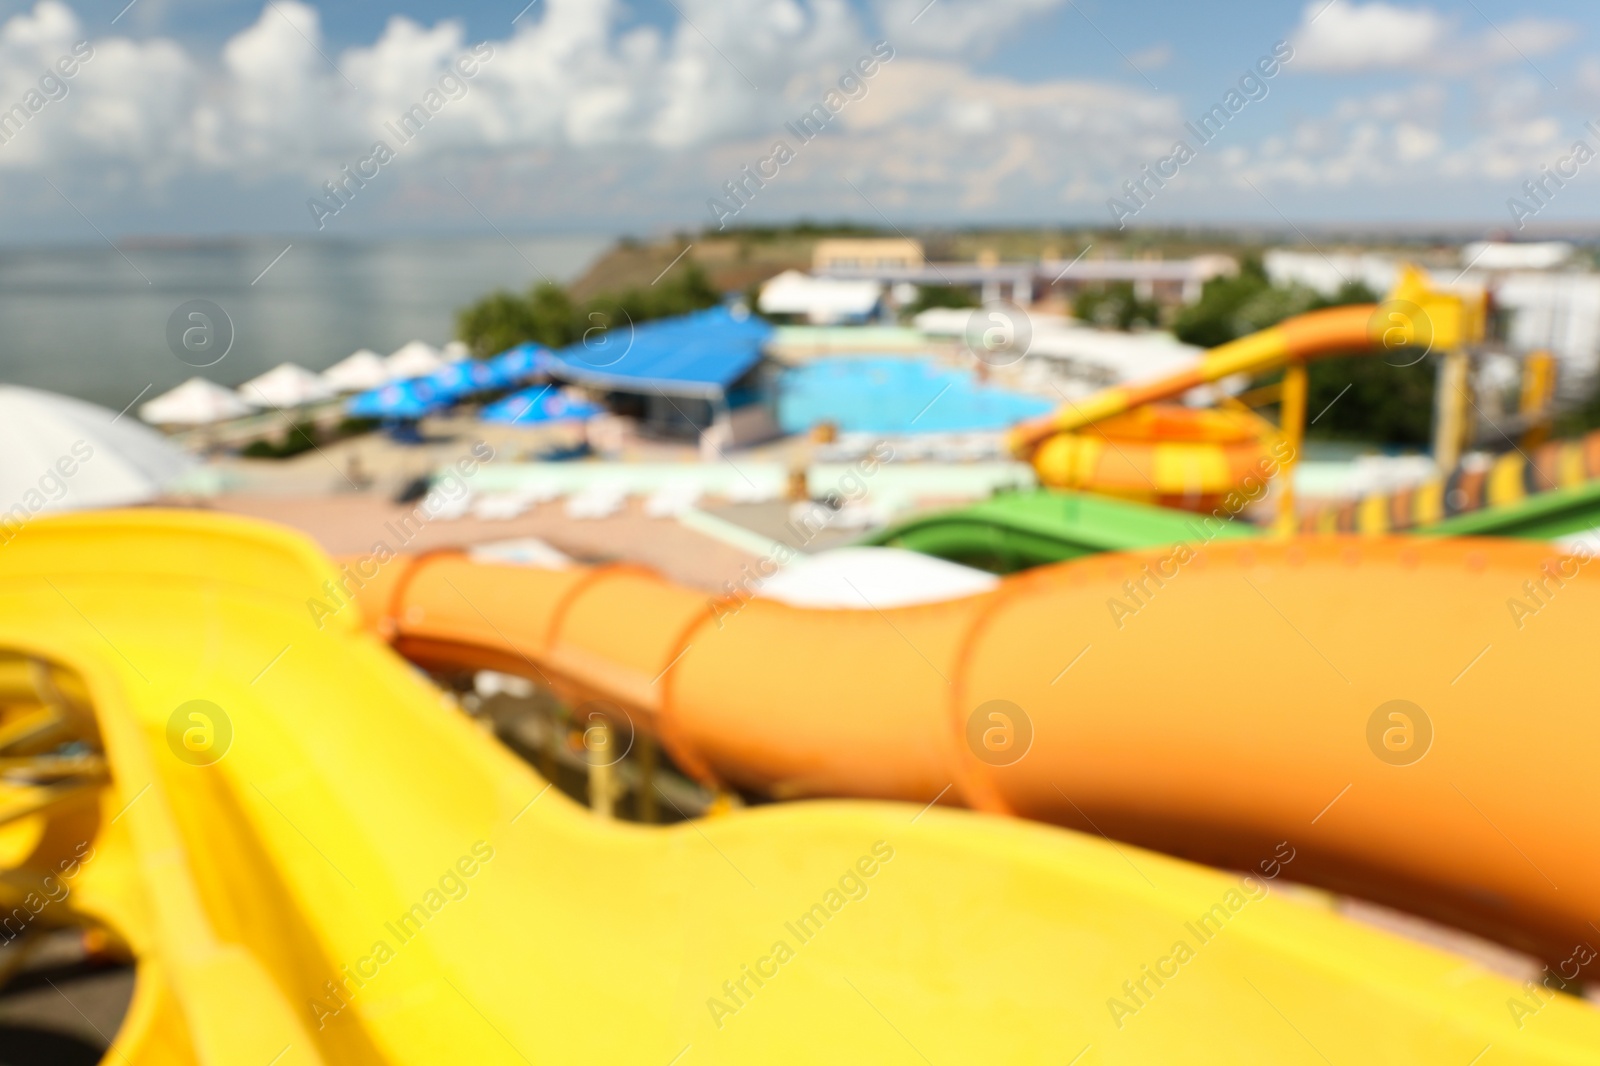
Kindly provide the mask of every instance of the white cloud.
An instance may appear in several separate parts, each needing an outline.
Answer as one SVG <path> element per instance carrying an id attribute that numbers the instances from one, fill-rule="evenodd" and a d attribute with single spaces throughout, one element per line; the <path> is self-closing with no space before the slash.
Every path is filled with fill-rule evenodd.
<path id="1" fill-rule="evenodd" d="M 31 169 L 54 162 L 95 156 L 127 161 L 152 181 L 190 157 L 189 123 L 196 70 L 181 48 L 167 40 L 137 42 L 124 38 L 97 39 L 85 52 L 79 44 L 88 35 L 72 10 L 57 0 L 41 0 L 31 12 L 17 15 L 0 24 L 0 109 L 23 108 L 28 118 L 0 149 L 0 170 Z M 34 109 L 40 98 L 41 78 L 59 76 L 61 69 L 75 69 L 73 77 L 59 80 L 65 95 Z M 73 60 L 67 68 L 58 65 L 64 59 Z"/>
<path id="2" fill-rule="evenodd" d="M 86 194 L 85 211 L 98 218 L 139 209 L 206 181 L 248 229 L 261 218 L 306 220 L 305 199 L 384 138 L 400 157 L 338 227 L 428 219 L 479 225 L 446 176 L 490 216 L 580 225 L 712 219 L 704 205 L 744 166 L 765 157 L 790 121 L 814 106 L 881 37 L 895 50 L 824 135 L 810 142 L 757 199 L 748 217 L 924 215 L 1098 216 L 1123 181 L 1168 152 L 1195 103 L 1116 82 L 1065 77 L 1029 82 L 973 69 L 973 55 L 1061 0 L 879 0 L 864 14 L 847 0 L 675 0 L 684 16 L 666 28 L 624 26 L 626 0 L 541 0 L 505 38 L 487 42 L 474 75 L 403 146 L 389 126 L 452 77 L 451 64 L 477 46 L 456 18 L 429 25 L 395 16 L 371 42 L 337 50 L 326 42 L 318 10 L 303 0 L 277 0 L 212 53 L 157 36 L 101 36 L 65 99 L 49 103 L 0 149 L 0 173 L 39 172 Z M 1161 200 L 1161 210 L 1188 210 L 1251 179 L 1264 188 L 1386 188 L 1405 183 L 1494 181 L 1526 171 L 1566 137 L 1534 72 L 1501 66 L 1491 87 L 1484 81 L 1468 123 L 1443 85 L 1463 62 L 1504 63 L 1505 43 L 1468 35 L 1431 9 L 1339 0 L 1318 19 L 1309 7 L 1288 69 L 1351 70 L 1388 66 L 1428 71 L 1415 87 L 1323 103 L 1308 117 L 1277 108 L 1262 142 L 1240 133 L 1205 154 Z M 63 0 L 40 0 L 31 11 L 0 22 L 0 110 L 21 99 L 86 30 Z M 1504 27 L 1516 46 L 1534 56 L 1561 44 L 1545 24 L 1526 21 Z M 1600 96 L 1600 63 L 1590 63 L 1579 87 Z M 1136 58 L 1150 67 L 1163 57 L 1159 48 Z"/>
<path id="3" fill-rule="evenodd" d="M 1510 63 L 1553 52 L 1579 37 L 1577 29 L 1569 23 L 1553 20 L 1526 18 L 1497 27 L 1483 36 L 1478 45 L 1478 54 L 1491 62 Z"/>
<path id="4" fill-rule="evenodd" d="M 1414 163 L 1431 157 L 1438 152 L 1443 143 L 1443 139 L 1438 132 L 1410 122 L 1401 122 L 1394 129 L 1395 145 L 1398 157 L 1403 163 Z"/>
<path id="5" fill-rule="evenodd" d="M 1129 63 L 1139 70 L 1144 71 L 1158 70 L 1166 66 L 1171 60 L 1173 56 L 1173 49 L 1168 43 L 1160 43 L 1150 47 L 1134 52 L 1128 57 Z"/>
<path id="6" fill-rule="evenodd" d="M 788 122 L 815 105 L 873 48 L 873 36 L 845 0 L 679 0 L 685 18 L 664 34 L 650 27 L 619 34 L 620 0 L 547 0 L 507 39 L 495 41 L 461 98 L 449 101 L 403 152 L 410 159 L 475 157 L 490 167 L 551 150 L 588 152 L 591 164 L 636 174 L 706 171 L 706 148 L 767 148 Z M 183 170 L 229 174 L 247 182 L 274 174 L 322 183 L 383 138 L 398 148 L 388 129 L 472 47 L 459 21 L 448 19 L 429 27 L 395 16 L 373 43 L 332 54 L 317 10 L 300 0 L 277 0 L 208 61 L 165 39 L 104 38 L 76 83 L 73 110 L 41 116 L 31 151 L 0 145 L 0 167 L 99 160 L 151 183 Z M 998 33 L 1059 0 L 1017 0 L 981 7 L 973 0 L 940 0 L 889 46 L 893 51 L 827 136 L 807 147 L 808 166 L 853 164 L 927 187 L 954 181 L 968 200 L 987 201 L 1019 174 L 1050 191 L 1169 145 L 1162 131 L 1179 125 L 1177 103 L 1142 92 L 1069 79 L 1028 86 L 1003 77 L 977 77 L 958 61 L 914 58 L 944 48 L 951 33 Z M 1 88 L 15 96 L 84 30 L 61 0 L 42 0 L 33 12 L 0 25 Z M 887 22 L 915 15 L 886 0 L 880 11 Z"/>
<path id="7" fill-rule="evenodd" d="M 294 0 L 270 4 L 255 24 L 228 41 L 222 51 L 221 68 L 210 80 L 209 92 L 194 114 L 197 162 L 207 167 L 249 173 L 302 165 L 330 158 L 355 135 L 349 86 L 320 53 L 320 18 L 315 10 Z"/>
<path id="8" fill-rule="evenodd" d="M 1291 38 L 1296 54 L 1291 70 L 1345 73 L 1387 69 L 1469 74 L 1488 66 L 1523 61 L 1552 52 L 1573 40 L 1577 31 L 1568 23 L 1528 17 L 1468 34 L 1456 21 L 1429 7 L 1404 7 L 1377 0 L 1364 4 L 1349 0 L 1313 0 L 1303 8 L 1302 21 Z"/>
<path id="9" fill-rule="evenodd" d="M 96 37 L 93 58 L 70 84 L 71 105 L 55 105 L 12 144 L 0 145 L 0 168 L 97 160 L 162 176 L 179 167 L 249 176 L 275 173 L 322 175 L 364 152 L 389 123 L 420 101 L 472 46 L 460 22 L 449 18 L 429 28 L 395 16 L 374 43 L 331 54 L 316 9 L 298 0 L 277 0 L 224 45 L 216 59 L 190 55 L 170 38 Z M 408 151 L 421 157 L 466 148 L 501 150 L 535 147 L 689 147 L 778 126 L 791 109 L 813 102 L 870 46 L 845 0 L 815 0 L 804 8 L 791 0 L 682 0 L 688 18 L 665 37 L 652 28 L 614 33 L 621 6 L 616 0 L 549 0 L 508 39 L 488 42 L 493 54 Z M 18 100 L 86 31 L 61 0 L 41 0 L 32 12 L 8 19 L 0 28 L 0 100 Z"/>
<path id="10" fill-rule="evenodd" d="M 1294 68 L 1306 70 L 1352 71 L 1381 67 L 1419 66 L 1425 64 L 1449 30 L 1444 17 L 1427 8 L 1407 9 L 1379 1 L 1363 5 L 1350 0 L 1314 0 L 1304 8 L 1304 22 L 1291 41 L 1295 49 Z"/>
<path id="11" fill-rule="evenodd" d="M 1210 174 L 1212 180 L 1242 184 L 1245 177 L 1264 189 L 1336 190 L 1358 186 L 1389 192 L 1405 188 L 1430 190 L 1441 196 L 1447 188 L 1479 189 L 1478 213 L 1495 215 L 1509 187 L 1567 151 L 1576 130 L 1545 109 L 1535 76 L 1505 83 L 1505 91 L 1490 94 L 1477 113 L 1473 133 L 1465 138 L 1448 136 L 1450 94 L 1438 83 L 1426 82 L 1402 90 L 1341 99 L 1324 116 L 1296 123 L 1285 144 L 1272 137 L 1250 151 L 1237 174 Z"/>
<path id="12" fill-rule="evenodd" d="M 1028 20 L 1062 6 L 1065 0 L 875 0 L 873 5 L 882 36 L 899 50 L 927 54 L 950 54 L 987 51 Z"/>
<path id="13" fill-rule="evenodd" d="M 845 112 L 842 137 L 816 141 L 819 176 L 844 166 L 873 173 L 873 180 L 902 186 L 912 198 L 926 205 L 947 188 L 967 207 L 995 207 L 1008 195 L 1021 197 L 1043 211 L 1058 210 L 1064 200 L 1101 204 L 1108 191 L 1081 197 L 1065 192 L 1076 185 L 1107 191 L 1143 163 L 1169 151 L 1182 119 L 1176 100 L 1105 83 L 1067 80 L 1028 86 L 1004 78 L 976 75 L 950 60 L 897 59 L 860 103 Z"/>

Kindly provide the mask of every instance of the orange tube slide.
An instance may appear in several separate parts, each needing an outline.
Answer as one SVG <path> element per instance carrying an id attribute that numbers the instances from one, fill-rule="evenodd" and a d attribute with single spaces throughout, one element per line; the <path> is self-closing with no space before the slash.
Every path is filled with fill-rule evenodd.
<path id="1" fill-rule="evenodd" d="M 1260 374 L 1294 360 L 1309 360 L 1334 355 L 1370 350 L 1380 342 L 1373 323 L 1377 305 L 1359 304 L 1329 308 L 1292 317 L 1277 325 L 1209 350 L 1196 365 L 1152 381 L 1109 388 L 1078 402 L 1069 402 L 1051 414 L 1018 424 L 1010 433 L 1012 450 L 1023 455 L 1052 435 L 1078 429 L 1144 405 L 1178 397 L 1189 390 L 1238 373 Z"/>
<path id="2" fill-rule="evenodd" d="M 994 592 L 946 603 L 884 610 L 805 610 L 767 601 L 714 601 L 636 568 L 548 570 L 480 564 L 450 553 L 388 562 L 358 595 L 368 616 L 410 658 L 433 666 L 490 667 L 543 679 L 573 699 L 607 698 L 660 738 L 683 768 L 703 778 L 781 797 L 842 795 L 956 803 L 1063 824 L 1223 867 L 1250 869 L 1282 840 L 1295 849 L 1294 878 L 1440 919 L 1549 959 L 1564 959 L 1600 918 L 1599 719 L 1592 707 L 1600 676 L 1592 650 L 1600 588 L 1547 545 L 1524 541 L 1315 540 L 1266 544 L 1229 542 L 1084 559 L 1009 578 Z M 1012 748 L 996 752 L 992 728 L 1011 729 Z"/>

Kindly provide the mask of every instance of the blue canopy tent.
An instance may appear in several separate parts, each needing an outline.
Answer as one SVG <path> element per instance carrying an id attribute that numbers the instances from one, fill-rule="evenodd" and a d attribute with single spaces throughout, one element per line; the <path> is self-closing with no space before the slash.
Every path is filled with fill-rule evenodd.
<path id="1" fill-rule="evenodd" d="M 585 420 L 603 412 L 602 407 L 584 400 L 575 400 L 556 391 L 549 384 L 513 394 L 485 408 L 481 416 L 484 421 L 520 425 L 527 425 L 565 421 Z"/>
<path id="2" fill-rule="evenodd" d="M 346 415 L 353 418 L 374 418 L 389 421 L 413 421 L 448 406 L 448 401 L 422 378 L 391 383 L 349 398 L 345 407 Z"/>
<path id="3" fill-rule="evenodd" d="M 510 385 L 524 381 L 546 370 L 550 361 L 550 354 L 548 350 L 529 342 L 524 342 L 488 360 L 488 364 L 505 377 Z"/>
<path id="4" fill-rule="evenodd" d="M 773 333 L 772 327 L 760 318 L 721 307 L 640 324 L 614 323 L 606 332 L 591 331 L 584 341 L 551 354 L 548 371 L 552 377 L 608 393 L 608 404 L 621 413 L 637 416 L 649 430 L 674 436 L 697 434 L 718 423 L 732 424 L 735 409 L 751 407 L 767 397 L 758 369 L 763 361 L 763 348 Z"/>
<path id="5" fill-rule="evenodd" d="M 430 386 L 439 397 L 453 401 L 472 394 L 507 388 L 518 380 L 492 363 L 469 358 L 454 362 L 419 380 L 423 384 Z"/>

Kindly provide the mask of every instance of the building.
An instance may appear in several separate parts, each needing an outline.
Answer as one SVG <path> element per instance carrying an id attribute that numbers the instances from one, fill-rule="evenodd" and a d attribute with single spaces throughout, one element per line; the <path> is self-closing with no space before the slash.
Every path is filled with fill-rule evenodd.
<path id="1" fill-rule="evenodd" d="M 1237 275 L 1239 263 L 1231 257 L 1222 255 L 1204 255 L 1181 260 L 1141 259 L 1136 260 L 1084 259 L 1074 261 L 1044 260 L 1039 264 L 1041 277 L 1049 275 L 1051 291 L 1071 297 L 1086 288 L 1119 283 L 1131 284 L 1137 298 L 1165 303 L 1191 303 L 1199 299 L 1205 283 L 1215 277 Z"/>
<path id="2" fill-rule="evenodd" d="M 1461 253 L 1465 263 L 1484 271 L 1511 270 L 1549 270 L 1568 264 L 1577 250 L 1571 243 L 1558 241 L 1518 243 L 1496 242 L 1477 242 L 1466 245 Z"/>
<path id="3" fill-rule="evenodd" d="M 813 270 L 818 273 L 845 271 L 892 269 L 897 270 L 916 270 L 922 268 L 925 262 L 924 250 L 920 242 L 910 239 L 860 239 L 820 239 L 813 248 Z"/>
<path id="4" fill-rule="evenodd" d="M 773 327 L 742 309 L 717 308 L 618 328 L 553 353 L 547 368 L 552 378 L 580 386 L 599 396 L 611 412 L 633 419 L 644 435 L 667 439 L 696 440 L 714 457 L 719 449 L 766 440 L 777 434 L 772 375 L 763 351 Z"/>
<path id="5" fill-rule="evenodd" d="M 1205 282 L 1214 277 L 1237 274 L 1238 262 L 1229 256 L 1211 255 L 1182 260 L 1116 260 L 1094 259 L 1000 262 L 987 257 L 977 262 L 919 262 L 914 266 L 869 263 L 843 256 L 813 268 L 818 275 L 846 280 L 871 280 L 890 285 L 907 283 L 922 287 L 962 287 L 976 289 L 985 303 L 1007 298 L 1020 306 L 1031 306 L 1041 295 L 1054 294 L 1070 299 L 1085 288 L 1124 282 L 1130 283 L 1139 297 L 1169 303 L 1198 300 Z M 914 242 L 877 242 L 889 244 Z"/>

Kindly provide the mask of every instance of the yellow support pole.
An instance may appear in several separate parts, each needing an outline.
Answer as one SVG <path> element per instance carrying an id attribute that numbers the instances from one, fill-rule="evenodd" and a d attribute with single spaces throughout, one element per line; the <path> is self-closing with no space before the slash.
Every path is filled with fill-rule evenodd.
<path id="1" fill-rule="evenodd" d="M 1466 434 L 1466 412 L 1469 383 L 1469 357 L 1463 349 L 1454 349 L 1447 352 L 1442 359 L 1437 380 L 1435 409 L 1434 460 L 1442 475 L 1447 477 L 1459 463 Z"/>
<path id="2" fill-rule="evenodd" d="M 599 721 L 587 728 L 583 735 L 590 763 L 588 790 L 591 810 L 598 818 L 609 819 L 614 818 L 614 766 L 611 754 L 614 740 L 609 722 Z"/>
<path id="3" fill-rule="evenodd" d="M 566 742 L 569 730 L 566 717 L 553 706 L 551 701 L 546 701 L 540 719 L 543 723 L 543 737 L 538 750 L 536 768 L 546 780 L 553 783 L 557 780 L 559 750 Z"/>
<path id="4" fill-rule="evenodd" d="M 1288 457 L 1281 463 L 1279 476 L 1281 480 L 1277 520 L 1273 531 L 1280 536 L 1291 536 L 1296 528 L 1296 498 L 1294 488 L 1294 473 L 1303 443 L 1308 389 L 1308 376 L 1304 361 L 1295 361 L 1287 364 L 1282 382 L 1281 401 L 1280 435 L 1289 445 Z"/>
<path id="5" fill-rule="evenodd" d="M 1522 388 L 1518 413 L 1529 418 L 1520 443 L 1523 449 L 1535 449 L 1549 438 L 1550 431 L 1549 413 L 1555 385 L 1556 367 L 1554 357 L 1547 349 L 1530 353 L 1524 362 Z"/>
<path id="6" fill-rule="evenodd" d="M 640 821 L 647 824 L 653 824 L 659 821 L 655 781 L 658 762 L 658 754 L 655 739 L 649 734 L 641 732 L 638 737 L 638 762 L 640 778 L 639 784 L 637 817 Z"/>

